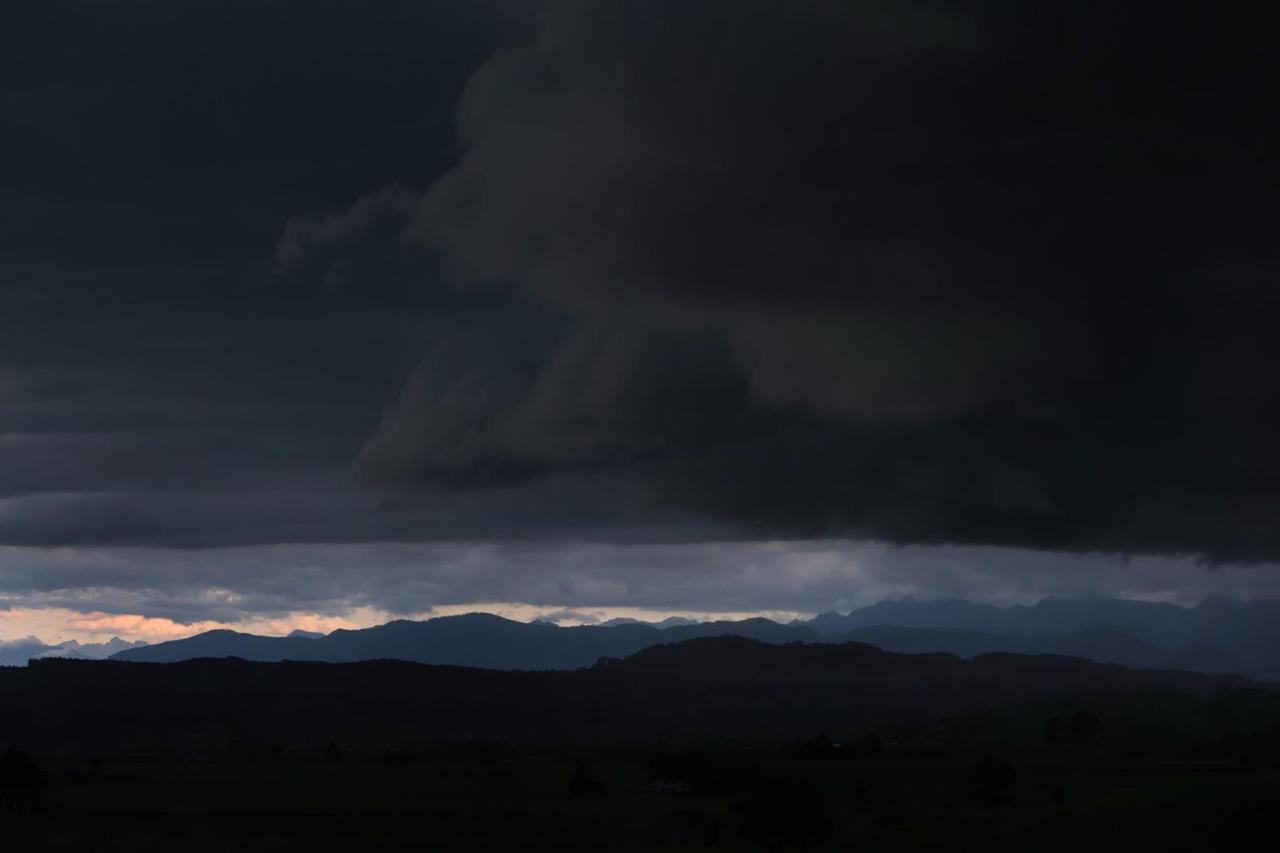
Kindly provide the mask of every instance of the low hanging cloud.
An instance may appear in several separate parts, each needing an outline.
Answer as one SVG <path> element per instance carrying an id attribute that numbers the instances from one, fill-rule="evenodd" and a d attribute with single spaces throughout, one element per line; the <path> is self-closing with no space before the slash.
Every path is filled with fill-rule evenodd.
<path id="1" fill-rule="evenodd" d="M 381 483 L 480 488 L 572 470 L 637 484 L 649 501 L 779 534 L 849 534 L 906 543 L 976 543 L 1070 550 L 1195 554 L 1214 560 L 1269 560 L 1280 554 L 1280 462 L 1271 446 L 1280 418 L 1280 350 L 1275 342 L 1275 161 L 1259 142 L 1275 134 L 1277 116 L 1247 79 L 1276 60 L 1254 11 L 1201 14 L 1120 4 L 749 3 L 708 1 L 658 5 L 619 1 L 546 5 L 533 41 L 496 54 L 473 75 L 457 107 L 460 161 L 425 191 L 407 235 L 451 262 L 464 286 L 510 288 L 564 311 L 579 327 L 537 362 L 427 382 L 425 362 L 361 457 Z"/>
<path id="2" fill-rule="evenodd" d="M 282 268 L 300 262 L 308 255 L 321 250 L 350 243 L 369 231 L 383 218 L 402 218 L 408 215 L 418 203 L 418 196 L 395 182 L 358 199 L 345 211 L 317 213 L 295 217 L 287 222 L 276 246 L 276 264 Z"/>
<path id="3" fill-rule="evenodd" d="M 0 638 L 49 635 L 49 626 L 86 635 L 167 638 L 210 628 L 252 625 L 264 632 L 287 633 L 293 626 L 316 630 L 464 610 L 506 611 L 526 620 L 539 615 L 585 622 L 624 607 L 629 615 L 802 613 L 850 609 L 886 599 L 955 597 L 1000 604 L 1031 603 L 1047 596 L 1105 595 L 1194 604 L 1209 595 L 1225 594 L 1244 599 L 1280 598 L 1280 575 L 1264 566 L 1236 566 L 1207 571 L 1192 559 L 1110 557 L 971 547 L 897 547 L 831 539 L 778 541 L 627 544 L 597 542 L 395 543 L 256 546 L 188 551 L 157 548 L 5 549 L 0 562 Z"/>

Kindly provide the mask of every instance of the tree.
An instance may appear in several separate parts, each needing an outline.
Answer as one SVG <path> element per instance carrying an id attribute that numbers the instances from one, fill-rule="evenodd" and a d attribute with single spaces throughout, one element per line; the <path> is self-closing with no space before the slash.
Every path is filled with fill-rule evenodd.
<path id="1" fill-rule="evenodd" d="M 1101 729 L 1099 718 L 1094 713 L 1079 711 L 1071 715 L 1071 730 L 1075 740 L 1080 743 L 1093 743 Z"/>

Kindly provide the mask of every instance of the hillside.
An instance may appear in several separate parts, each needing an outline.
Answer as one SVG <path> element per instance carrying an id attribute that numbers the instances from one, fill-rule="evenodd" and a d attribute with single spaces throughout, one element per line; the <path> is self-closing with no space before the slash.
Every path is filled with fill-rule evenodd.
<path id="1" fill-rule="evenodd" d="M 1171 671 L 1142 671 L 1053 656 L 984 655 L 970 661 L 947 655 L 900 655 L 862 644 L 771 644 L 732 636 L 656 645 L 636 654 L 572 672 L 512 672 L 389 661 L 339 664 L 197 660 L 173 665 L 59 660 L 36 661 L 29 668 L 0 670 L 0 726 L 12 740 L 59 752 L 218 750 L 239 739 L 312 750 L 334 739 L 358 749 L 413 748 L 458 741 L 493 740 L 538 743 L 689 741 L 723 737 L 762 742 L 826 731 L 843 736 L 910 724 L 931 725 L 951 716 L 1020 708 L 1033 719 L 1026 730 L 1037 739 L 1041 721 L 1071 695 L 1100 707 L 1108 703 L 1099 696 L 1112 695 L 1118 708 L 1143 692 L 1162 694 L 1159 706 L 1178 720 L 1187 705 L 1251 683 L 1242 678 Z"/>

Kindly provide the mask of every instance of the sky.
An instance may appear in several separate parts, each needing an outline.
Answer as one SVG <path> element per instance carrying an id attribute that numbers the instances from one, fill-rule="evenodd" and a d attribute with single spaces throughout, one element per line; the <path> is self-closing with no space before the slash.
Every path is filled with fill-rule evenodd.
<path id="1" fill-rule="evenodd" d="M 1277 342 L 1277 113 L 1261 82 L 1277 70 L 1268 9 L 1157 9 L 1141 3 L 685 0 L 681 2 L 82 2 L 13 0 L 0 15 L 0 639 L 165 639 L 220 625 L 282 634 L 476 609 L 584 623 L 617 615 L 801 615 L 910 595 L 1021 603 L 1049 595 L 1114 595 L 1191 603 L 1208 594 L 1280 598 L 1280 346 Z"/>

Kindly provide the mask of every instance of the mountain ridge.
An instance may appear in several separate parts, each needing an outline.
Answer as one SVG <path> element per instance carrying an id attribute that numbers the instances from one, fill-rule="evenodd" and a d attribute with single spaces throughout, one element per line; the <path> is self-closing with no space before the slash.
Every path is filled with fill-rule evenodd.
<path id="1" fill-rule="evenodd" d="M 524 624 L 489 613 L 460 614 L 421 621 L 397 620 L 364 629 L 339 629 L 322 636 L 263 637 L 224 629 L 117 653 L 112 659 L 169 663 L 201 657 L 234 657 L 258 661 L 286 660 L 340 662 L 376 659 L 398 659 L 421 663 L 515 670 L 574 669 L 589 666 L 601 658 L 625 657 L 653 644 L 714 636 L 736 635 L 772 643 L 863 642 L 897 653 L 949 653 L 968 658 L 988 653 L 1054 654 L 1150 669 L 1178 669 L 1214 673 L 1238 673 L 1267 679 L 1279 676 L 1275 650 L 1280 647 L 1280 618 L 1271 619 L 1271 602 L 1254 609 L 1238 601 L 1250 618 L 1241 619 L 1239 607 L 1214 603 L 1209 610 L 1226 608 L 1225 625 L 1215 625 L 1192 608 L 1150 603 L 1060 599 L 1006 609 L 966 602 L 888 602 L 843 614 L 829 613 L 786 625 L 762 618 L 670 625 L 625 621 L 608 625 L 558 626 L 542 620 Z M 974 614 L 1004 613 L 988 620 L 997 630 L 973 629 Z M 1120 617 L 1140 613 L 1133 633 L 1115 626 Z M 1190 624 L 1170 617 L 1177 610 L 1189 614 Z M 872 620 L 897 617 L 900 624 Z M 1274 634 L 1277 645 L 1266 645 Z"/>

